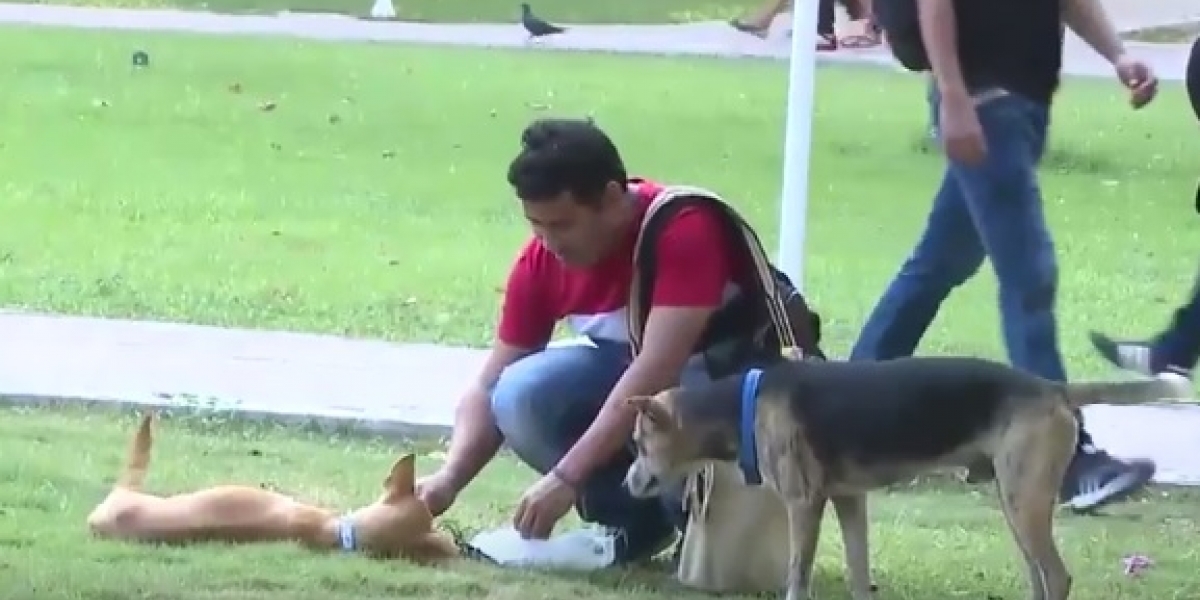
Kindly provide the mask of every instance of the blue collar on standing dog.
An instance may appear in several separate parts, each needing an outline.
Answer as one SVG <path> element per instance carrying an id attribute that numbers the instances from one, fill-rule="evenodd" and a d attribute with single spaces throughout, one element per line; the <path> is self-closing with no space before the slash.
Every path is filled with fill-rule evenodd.
<path id="1" fill-rule="evenodd" d="M 758 459 L 756 439 L 756 413 L 759 384 L 763 371 L 755 368 L 746 372 L 743 379 L 741 395 L 740 441 L 738 453 L 738 465 L 742 472 L 746 485 L 760 485 L 762 481 L 761 475 L 758 465 Z"/>

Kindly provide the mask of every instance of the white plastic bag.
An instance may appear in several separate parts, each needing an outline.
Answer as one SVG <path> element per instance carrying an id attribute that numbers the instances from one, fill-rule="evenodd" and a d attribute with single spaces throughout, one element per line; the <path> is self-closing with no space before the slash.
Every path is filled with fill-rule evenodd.
<path id="1" fill-rule="evenodd" d="M 589 571 L 605 568 L 615 564 L 615 539 L 599 529 L 584 528 L 566 532 L 546 540 L 524 539 L 511 525 L 477 534 L 469 544 L 484 555 L 504 567 L 529 568 L 556 570 Z"/>

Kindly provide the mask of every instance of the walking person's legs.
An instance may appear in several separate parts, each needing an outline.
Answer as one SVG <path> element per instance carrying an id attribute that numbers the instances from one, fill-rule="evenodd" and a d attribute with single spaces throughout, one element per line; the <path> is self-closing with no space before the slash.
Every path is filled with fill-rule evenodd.
<path id="1" fill-rule="evenodd" d="M 739 31 L 753 35 L 760 38 L 766 38 L 773 22 L 778 15 L 793 9 L 795 3 L 791 0 L 769 0 L 749 17 L 735 18 L 729 22 L 731 26 Z M 836 7 L 837 0 L 816 0 L 818 4 L 818 16 L 816 50 L 821 51 L 832 51 L 837 49 L 838 43 L 835 31 Z"/>
<path id="2" fill-rule="evenodd" d="M 886 360 L 912 354 L 949 293 L 972 276 L 988 252 L 1000 283 L 1000 301 L 1007 349 L 1014 365 L 1050 379 L 1065 380 L 1065 371 L 1058 351 L 1054 303 L 1058 275 L 1053 246 L 1046 228 L 1036 178 L 1036 166 L 1044 146 L 1049 111 L 1014 95 L 999 98 L 981 107 L 979 116 L 988 145 L 985 163 L 975 168 L 949 164 L 922 238 L 869 317 L 851 353 L 851 360 Z M 1123 463 L 1094 448 L 1080 420 L 1079 448 L 1063 490 L 1064 500 L 1078 509 L 1092 508 L 1128 495 L 1146 483 L 1154 472 L 1152 462 Z"/>
<path id="3" fill-rule="evenodd" d="M 872 0 L 838 0 L 844 7 L 848 16 L 851 21 L 850 32 L 837 40 L 841 47 L 854 49 L 869 48 L 877 46 L 882 42 L 882 32 L 875 22 L 872 10 Z"/>
<path id="4" fill-rule="evenodd" d="M 984 258 L 984 249 L 975 230 L 963 194 L 948 171 L 936 195 L 923 233 L 913 252 L 903 265 L 876 305 L 863 327 L 850 355 L 850 360 L 887 360 L 912 355 L 941 306 L 952 290 L 965 282 L 976 273 Z"/>
<path id="5" fill-rule="evenodd" d="M 740 31 L 762 38 L 766 37 L 775 18 L 792 7 L 792 0 L 767 0 L 764 4 L 752 14 L 746 17 L 731 20 L 730 25 Z"/>
<path id="6" fill-rule="evenodd" d="M 818 14 L 816 48 L 817 51 L 832 51 L 837 49 L 838 43 L 835 29 L 836 11 L 836 0 L 816 0 L 818 3 Z"/>
<path id="7" fill-rule="evenodd" d="M 1168 327 L 1149 341 L 1119 341 L 1097 332 L 1090 333 L 1092 343 L 1101 356 L 1117 367 L 1149 376 L 1168 371 L 1189 375 L 1200 357 L 1200 276 L 1198 276 L 1188 301 L 1176 310 Z"/>
<path id="8" fill-rule="evenodd" d="M 1066 381 L 1066 373 L 1059 349 L 1055 311 L 1058 274 L 1054 247 L 1045 219 L 1036 170 L 1043 152 L 1049 123 L 1049 108 L 1011 93 L 980 104 L 978 112 L 987 144 L 987 158 L 979 167 L 951 164 L 950 171 L 962 189 L 973 221 L 997 277 L 1003 330 L 1010 361 L 1015 366 L 1050 380 Z M 1079 440 L 1076 454 L 1062 486 L 1062 500 L 1076 510 L 1088 510 L 1123 498 L 1144 486 L 1154 474 L 1154 464 L 1148 461 L 1122 462 L 1095 448 L 1080 415 Z"/>
<path id="9" fill-rule="evenodd" d="M 1200 275 L 1198 277 L 1188 302 L 1177 309 L 1168 328 L 1150 341 L 1116 341 L 1103 334 L 1092 332 L 1091 337 L 1092 343 L 1103 357 L 1116 366 L 1146 375 L 1152 375 L 1168 370 L 1190 375 L 1200 356 Z M 1186 86 L 1189 99 L 1196 119 L 1200 121 L 1200 37 L 1192 45 L 1186 69 Z M 1200 211 L 1200 189 L 1197 193 L 1197 210 Z"/>

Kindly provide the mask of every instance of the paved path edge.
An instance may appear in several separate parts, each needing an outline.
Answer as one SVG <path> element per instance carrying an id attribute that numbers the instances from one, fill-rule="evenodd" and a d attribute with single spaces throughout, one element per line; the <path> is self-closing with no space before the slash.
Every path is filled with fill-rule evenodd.
<path id="1" fill-rule="evenodd" d="M 166 401 L 130 400 L 115 398 L 74 397 L 30 394 L 0 394 L 0 405 L 11 408 L 54 408 L 67 407 L 116 412 L 155 410 L 174 415 L 203 416 L 220 416 L 248 422 L 258 422 L 314 429 L 326 433 L 340 433 L 349 432 L 356 435 L 373 436 L 399 440 L 440 440 L 448 436 L 451 430 L 449 426 L 390 419 L 358 418 L 341 415 L 291 412 L 283 410 L 205 407 L 202 403 L 190 404 Z"/>
<path id="2" fill-rule="evenodd" d="M 0 405 L 11 408 L 51 409 L 61 407 L 68 407 L 111 412 L 135 412 L 149 409 L 162 411 L 168 415 L 181 416 L 210 417 L 218 416 L 253 423 L 264 423 L 316 430 L 326 434 L 349 434 L 359 436 L 380 437 L 391 440 L 410 441 L 446 440 L 452 429 L 444 425 L 410 422 L 398 419 L 357 418 L 343 415 L 292 412 L 284 410 L 206 407 L 201 403 L 191 404 L 167 401 L 132 400 L 28 394 L 0 394 Z M 1166 481 L 1156 478 L 1153 483 L 1157 487 L 1186 489 L 1200 486 L 1200 482 L 1187 479 Z M 1160 408 L 1169 405 L 1151 404 Z"/>

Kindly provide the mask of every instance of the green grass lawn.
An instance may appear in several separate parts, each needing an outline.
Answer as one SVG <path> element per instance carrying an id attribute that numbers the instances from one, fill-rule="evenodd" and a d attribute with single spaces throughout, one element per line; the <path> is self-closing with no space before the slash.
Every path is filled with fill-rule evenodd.
<path id="1" fill-rule="evenodd" d="M 0 45 L 0 305 L 74 313 L 303 330 L 478 345 L 487 342 L 507 266 L 528 231 L 503 177 L 521 127 L 541 115 L 592 115 L 613 134 L 635 173 L 711 187 L 729 196 L 775 247 L 785 68 L 776 63 L 316 43 L 312 42 L 5 29 Z M 288 547 L 154 549 L 90 541 L 81 522 L 116 471 L 133 421 L 104 414 L 2 410 L 0 424 L 0 598 L 250 600 L 608 598 L 686 598 L 658 572 L 612 573 L 587 579 L 498 572 L 478 565 L 436 572 L 338 557 L 312 557 Z M 1061 99 L 1043 186 L 1062 261 L 1061 325 L 1068 362 L 1078 373 L 1101 370 L 1081 339 L 1088 326 L 1138 334 L 1157 326 L 1191 283 L 1199 239 L 1192 202 L 1200 146 L 1180 89 L 1169 85 L 1152 109 L 1132 114 L 1112 85 L 1070 81 Z M 915 239 L 939 174 L 939 160 L 922 148 L 926 125 L 921 79 L 883 71 L 821 69 L 815 130 L 808 292 L 830 322 L 830 350 L 842 354 L 881 289 Z M 1014 549 L 988 494 L 940 484 L 878 495 L 872 520 L 881 599 L 1016 598 L 1025 595 Z M 176 491 L 225 480 L 265 483 L 329 506 L 347 507 L 371 499 L 396 448 L 385 443 L 210 420 L 184 419 L 165 423 L 150 485 Z M 1115 508 L 1112 518 L 1062 518 L 1063 549 L 1077 576 L 1077 598 L 1197 598 L 1197 496 L 1157 490 L 1149 501 Z M 993 281 L 986 273 L 954 296 L 923 350 L 999 356 Z M 467 495 L 446 521 L 470 530 L 503 522 L 529 475 L 503 459 Z M 835 535 L 828 535 L 819 570 L 822 598 L 845 598 Z M 1158 562 L 1141 580 L 1121 575 L 1121 558 L 1137 551 Z M 150 52 L 152 67 L 134 71 L 128 59 L 137 48 Z"/>
<path id="2" fill-rule="evenodd" d="M 775 248 L 786 68 L 773 62 L 641 57 L 43 30 L 6 29 L 0 39 L 0 215 L 0 305 L 76 313 L 341 333 L 396 339 L 486 345 L 509 262 L 529 232 L 503 175 L 526 122 L 543 115 L 592 115 L 614 135 L 632 171 L 669 181 L 706 185 L 730 197 Z M 1059 102 L 1042 186 L 1061 257 L 1061 328 L 1069 363 L 1077 373 L 1099 370 L 1082 335 L 1094 325 L 1132 334 L 1157 328 L 1191 284 L 1200 237 L 1192 204 L 1200 142 L 1181 88 L 1167 84 L 1159 101 L 1142 113 L 1129 111 L 1115 84 L 1068 80 Z M 921 78 L 882 70 L 826 68 L 819 71 L 809 232 L 808 293 L 830 322 L 830 349 L 840 355 L 917 236 L 940 175 L 939 157 L 922 151 L 927 119 Z M 952 299 L 928 338 L 926 351 L 999 355 L 993 276 L 986 270 Z M 131 69 L 130 53 L 139 48 L 151 54 L 149 69 Z"/>
<path id="3" fill-rule="evenodd" d="M 674 23 L 730 19 L 756 9 L 765 0 L 631 0 L 596 2 L 573 0 L 532 0 L 531 4 L 538 15 L 556 22 L 572 24 L 631 24 Z M 166 8 L 224 13 L 274 14 L 282 11 L 336 13 L 362 17 L 367 16 L 373 0 L 4 0 L 13 2 L 119 8 L 161 9 Z M 515 22 L 519 15 L 518 0 L 394 0 L 398 19 L 405 21 L 451 23 L 488 23 Z"/>
<path id="4" fill-rule="evenodd" d="M 83 520 L 102 498 L 122 463 L 127 442 L 137 422 L 132 416 L 78 411 L 34 411 L 0 408 L 0 585 L 0 598 L 51 600 L 377 600 L 401 598 L 499 600 L 585 598 L 589 600 L 711 598 L 679 589 L 661 568 L 611 572 L 584 577 L 506 571 L 466 562 L 442 569 L 424 569 L 404 563 L 379 563 L 352 556 L 313 555 L 290 545 L 235 547 L 215 545 L 168 549 L 89 539 Z M 405 448 L 384 441 L 313 434 L 294 429 L 197 418 L 161 420 L 147 487 L 167 494 L 223 482 L 268 486 L 308 502 L 347 510 L 374 499 L 391 460 Z M 1024 572 L 989 490 L 928 482 L 910 489 L 876 495 L 872 501 L 875 578 L 881 588 L 879 600 L 1025 598 Z M 1117 507 L 1110 518 L 1063 517 L 1058 524 L 1061 549 L 1076 578 L 1075 598 L 1160 600 L 1195 598 L 1200 592 L 1194 569 L 1200 558 L 1195 540 L 1200 533 L 1200 496 L 1158 489 L 1149 501 Z M 504 523 L 530 474 L 506 457 L 497 460 L 443 521 L 445 527 L 470 532 Z M 827 525 L 816 574 L 819 598 L 846 599 L 838 531 L 832 522 Z M 1139 579 L 1122 575 L 1122 558 L 1131 552 L 1149 555 L 1157 564 Z M 420 473 L 431 469 L 437 459 L 427 456 L 417 461 Z"/>

